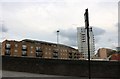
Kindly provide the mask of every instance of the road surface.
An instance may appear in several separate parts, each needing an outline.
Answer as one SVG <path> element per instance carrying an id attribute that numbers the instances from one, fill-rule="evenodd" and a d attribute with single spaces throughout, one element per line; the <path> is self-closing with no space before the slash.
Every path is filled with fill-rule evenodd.
<path id="1" fill-rule="evenodd" d="M 3 79 L 89 79 L 89 78 L 77 77 L 65 76 L 51 75 L 40 74 L 30 73 L 22 72 L 8 71 L 5 70 L 1 71 L 0 69 L 0 73 L 1 72 L 3 73 L 0 75 L 2 78 Z M 92 79 L 116 79 L 114 78 L 90 78 Z"/>

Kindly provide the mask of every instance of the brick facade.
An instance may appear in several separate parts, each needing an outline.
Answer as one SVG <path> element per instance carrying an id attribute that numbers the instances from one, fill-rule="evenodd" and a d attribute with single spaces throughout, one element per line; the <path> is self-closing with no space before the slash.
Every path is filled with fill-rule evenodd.
<path id="1" fill-rule="evenodd" d="M 112 49 L 104 48 L 100 48 L 98 51 L 98 57 L 101 59 L 107 59 L 110 55 L 113 50 Z"/>
<path id="2" fill-rule="evenodd" d="M 26 39 L 21 41 L 10 40 L 6 40 L 2 42 L 2 55 L 14 56 L 21 57 L 21 56 L 24 57 L 38 57 L 42 58 L 55 59 L 81 59 L 79 58 L 83 56 L 78 52 L 78 50 L 71 47 L 65 45 L 52 43 L 48 42 L 39 41 Z"/>

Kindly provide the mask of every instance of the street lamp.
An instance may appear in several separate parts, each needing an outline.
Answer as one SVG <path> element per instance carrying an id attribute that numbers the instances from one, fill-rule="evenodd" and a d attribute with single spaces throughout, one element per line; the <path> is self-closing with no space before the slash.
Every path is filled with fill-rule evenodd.
<path id="1" fill-rule="evenodd" d="M 57 30 L 57 47 L 58 57 L 59 59 L 59 32 L 61 31 Z"/>
<path id="2" fill-rule="evenodd" d="M 89 79 L 91 79 L 91 71 L 90 58 L 90 49 L 89 45 L 90 47 L 89 38 L 90 40 L 89 33 L 89 22 L 88 9 L 86 9 L 85 12 L 84 16 L 85 22 L 85 28 L 87 31 L 87 41 L 88 45 L 87 43 L 88 47 L 88 65 L 89 75 Z"/>
<path id="3" fill-rule="evenodd" d="M 57 30 L 57 44 L 59 44 L 59 32 L 61 31 Z"/>

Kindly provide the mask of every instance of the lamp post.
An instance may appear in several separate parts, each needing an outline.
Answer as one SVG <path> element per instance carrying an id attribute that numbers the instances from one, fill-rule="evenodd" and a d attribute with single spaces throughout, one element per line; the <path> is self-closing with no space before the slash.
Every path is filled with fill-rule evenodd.
<path id="1" fill-rule="evenodd" d="M 57 44 L 59 44 L 59 32 L 61 31 L 57 30 Z"/>
<path id="2" fill-rule="evenodd" d="M 58 57 L 56 58 L 59 58 L 59 32 L 61 31 L 57 30 L 57 47 Z"/>
<path id="3" fill-rule="evenodd" d="M 91 79 L 91 67 L 90 63 L 91 65 L 90 60 L 90 49 L 89 45 L 90 47 L 89 38 L 90 40 L 89 33 L 89 22 L 88 9 L 86 9 L 85 12 L 84 16 L 85 22 L 85 28 L 87 31 L 87 39 L 88 51 L 88 66 L 89 74 L 88 72 L 89 76 L 89 79 Z"/>

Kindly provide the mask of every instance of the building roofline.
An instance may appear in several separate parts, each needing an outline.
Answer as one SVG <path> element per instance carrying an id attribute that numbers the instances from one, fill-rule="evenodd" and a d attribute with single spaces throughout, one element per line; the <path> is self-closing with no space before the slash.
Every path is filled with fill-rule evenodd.
<path id="1" fill-rule="evenodd" d="M 53 44 L 53 45 L 57 45 L 57 43 L 47 42 L 46 41 L 38 41 L 39 40 L 23 39 L 22 41 L 26 41 L 26 42 L 32 42 L 32 43 L 44 43 L 44 44 Z M 70 46 L 64 45 L 63 44 L 58 44 L 58 45 L 64 46 L 69 48 L 76 49 Z M 76 50 L 77 50 L 77 49 Z"/>
<path id="2" fill-rule="evenodd" d="M 42 41 L 34 40 L 28 39 L 24 39 L 20 41 L 12 40 L 6 40 L 8 39 L 4 40 L 3 42 L 8 41 L 20 42 L 25 41 L 25 42 L 38 43 L 42 43 L 46 44 L 59 45 L 64 46 L 72 49 L 79 50 L 74 48 L 73 47 L 61 44 L 54 43 L 50 42 Z"/>

